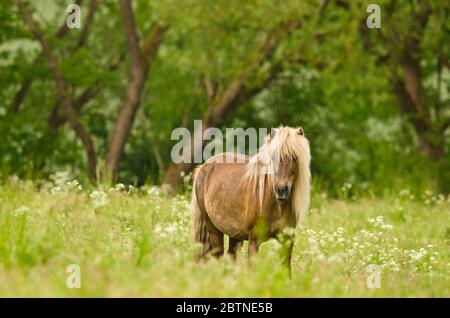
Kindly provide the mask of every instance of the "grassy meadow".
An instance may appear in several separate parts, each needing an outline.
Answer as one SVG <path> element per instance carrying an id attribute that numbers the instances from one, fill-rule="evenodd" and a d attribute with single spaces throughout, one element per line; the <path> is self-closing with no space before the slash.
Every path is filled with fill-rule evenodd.
<path id="1" fill-rule="evenodd" d="M 296 230 L 296 244 L 294 249 L 292 280 L 280 265 L 278 254 L 281 245 L 276 241 L 270 241 L 262 245 L 259 255 L 250 269 L 247 265 L 245 246 L 236 263 L 227 257 L 200 262 L 193 261 L 198 247 L 191 242 L 189 219 L 189 195 L 168 196 L 158 187 L 132 188 L 119 184 L 112 188 L 83 189 L 77 182 L 50 182 L 38 185 L 12 178 L 8 184 L 0 186 L 0 296 L 6 297 L 290 297 L 450 297 L 450 259 L 449 255 L 450 233 L 450 199 L 429 192 L 413 194 L 408 189 L 381 198 L 351 195 L 351 184 L 343 186 L 341 199 L 328 198 L 326 194 L 313 189 L 312 205 L 308 216 Z M 79 265 L 81 272 L 81 288 L 68 288 L 66 281 L 69 275 L 66 270 L 71 263 Z M 380 271 L 380 288 L 367 288 L 367 280 L 371 273 L 367 271 L 370 264 L 376 264 Z"/>

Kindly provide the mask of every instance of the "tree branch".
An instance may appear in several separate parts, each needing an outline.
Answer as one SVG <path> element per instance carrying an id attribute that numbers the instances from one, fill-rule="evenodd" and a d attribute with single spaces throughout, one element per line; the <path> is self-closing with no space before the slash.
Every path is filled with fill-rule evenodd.
<path id="1" fill-rule="evenodd" d="M 132 64 L 133 68 L 138 66 L 143 63 L 143 59 L 139 45 L 140 41 L 131 4 L 131 0 L 119 0 L 119 4 L 120 6 L 123 26 L 127 43 L 127 47 L 129 51 Z"/>
<path id="2" fill-rule="evenodd" d="M 75 110 L 80 111 L 87 102 L 91 99 L 98 93 L 99 87 L 101 83 L 101 80 L 96 80 L 93 84 L 85 89 L 73 102 L 73 106 Z M 59 101 L 57 101 L 53 107 L 51 116 L 49 122 L 49 126 L 54 130 L 56 130 L 62 125 L 66 122 L 67 117 L 63 115 L 60 115 L 59 110 Z M 114 63 L 110 65 L 109 70 L 110 71 L 116 70 L 123 61 L 124 59 L 124 54 L 121 54 L 118 60 Z"/>
<path id="3" fill-rule="evenodd" d="M 141 50 L 143 58 L 146 64 L 150 63 L 156 53 L 161 42 L 163 38 L 164 33 L 168 30 L 168 26 L 162 26 L 159 24 L 155 24 L 152 28 L 149 34 L 146 39 L 144 39 Z"/>
<path id="4" fill-rule="evenodd" d="M 88 13 L 83 29 L 81 31 L 73 51 L 75 52 L 85 44 L 89 30 L 93 20 L 94 14 L 97 8 L 98 0 L 90 0 L 89 4 Z M 10 106 L 11 112 L 16 113 L 19 111 L 20 106 L 32 85 L 33 81 L 32 77 L 26 77 L 23 81 Z M 62 24 L 55 34 L 55 38 L 62 39 L 66 35 L 69 29 L 67 26 L 66 20 L 65 18 Z M 33 66 L 38 63 L 38 62 L 42 54 L 39 54 L 32 63 Z M 83 0 L 77 0 L 75 3 L 81 7 Z M 55 109 L 51 112 L 55 111 Z"/>
<path id="5" fill-rule="evenodd" d="M 65 108 L 68 119 L 72 127 L 84 145 L 86 150 L 89 170 L 89 175 L 92 182 L 96 182 L 96 161 L 94 148 L 92 139 L 79 121 L 68 94 L 67 86 L 57 61 L 48 42 L 21 0 L 11 0 L 17 6 L 21 14 L 24 18 L 30 30 L 40 43 L 43 49 L 43 53 L 46 58 L 50 68 L 53 74 L 57 90 L 58 97 L 61 103 Z"/>
<path id="6" fill-rule="evenodd" d="M 450 61 L 447 57 L 441 56 L 439 58 L 440 63 L 446 67 L 446 68 L 450 70 Z"/>
<path id="7" fill-rule="evenodd" d="M 450 127 L 450 119 L 448 120 L 446 120 L 448 121 L 444 123 L 441 129 L 441 132 L 442 134 L 446 132 L 445 131 Z"/>
<path id="8" fill-rule="evenodd" d="M 93 22 L 94 14 L 97 8 L 98 3 L 97 0 L 90 0 L 88 9 L 88 13 L 82 29 L 79 36 L 76 44 L 75 51 L 84 46 L 87 39 L 88 34 L 90 30 L 90 28 Z"/>
<path id="9" fill-rule="evenodd" d="M 280 24 L 280 25 L 261 45 L 259 49 L 259 57 L 247 65 L 249 65 L 242 73 L 235 77 L 220 96 L 216 100 L 215 104 L 210 107 L 204 118 L 208 125 L 217 125 L 221 123 L 229 113 L 230 113 L 239 105 L 238 101 L 243 99 L 248 100 L 252 96 L 256 95 L 263 87 L 257 87 L 253 89 L 251 93 L 249 91 L 245 91 L 245 81 L 247 77 L 255 72 L 260 66 L 264 62 L 270 59 L 273 55 L 280 41 L 302 25 L 299 20 L 292 20 Z M 268 79 L 273 80 L 274 76 L 269 76 Z M 241 95 L 246 95 L 250 97 L 245 98 Z M 275 75 L 279 72 L 274 72 Z"/>
<path id="10" fill-rule="evenodd" d="M 89 4 L 87 17 L 85 22 L 83 28 L 80 33 L 78 39 L 74 48 L 74 53 L 76 53 L 79 49 L 85 45 L 90 28 L 93 22 L 94 14 L 97 9 L 98 1 L 96 0 L 89 0 Z M 65 120 L 65 117 L 59 116 L 59 112 L 61 107 L 58 100 L 52 109 L 50 120 L 50 128 L 57 129 L 59 125 L 63 124 Z M 91 95 L 83 104 L 89 100 L 94 94 Z M 74 105 L 77 110 L 76 100 Z M 65 24 L 66 28 L 67 29 L 66 22 Z"/>
<path id="11" fill-rule="evenodd" d="M 256 74 L 263 63 L 271 59 L 279 44 L 284 38 L 288 36 L 302 25 L 300 20 L 291 20 L 280 24 L 278 28 L 270 35 L 266 39 L 261 45 L 259 49 L 259 56 L 254 60 L 247 64 L 248 66 L 229 83 L 225 90 L 221 93 L 216 93 L 213 99 L 213 103 L 209 107 L 203 118 L 203 132 L 206 128 L 221 125 L 227 116 L 243 103 L 247 101 L 259 93 L 272 82 L 283 68 L 282 62 L 275 62 L 272 66 L 268 76 L 255 87 L 248 88 L 245 83 L 248 78 Z M 183 164 L 171 164 L 168 169 L 163 182 L 175 190 L 180 180 L 180 171 L 189 172 L 195 165 L 191 163 L 185 163 Z M 190 143 L 195 145 L 190 150 L 192 156 L 202 150 L 203 145 L 199 145 L 196 143 Z M 326 6 L 326 0 L 320 10 L 322 11 Z"/>

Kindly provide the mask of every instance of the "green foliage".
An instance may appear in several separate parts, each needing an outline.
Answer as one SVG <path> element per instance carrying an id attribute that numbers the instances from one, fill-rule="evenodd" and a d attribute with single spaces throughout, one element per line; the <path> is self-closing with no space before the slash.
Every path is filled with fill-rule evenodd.
<path id="1" fill-rule="evenodd" d="M 259 70 L 245 80 L 249 88 L 260 86 L 275 63 L 283 64 L 283 71 L 257 95 L 230 115 L 222 126 L 269 127 L 281 124 L 304 127 L 311 142 L 313 178 L 337 197 L 344 182 L 379 195 L 387 188 L 400 189 L 407 186 L 419 191 L 433 186 L 432 178 L 446 170 L 418 154 L 417 136 L 406 119 L 399 114 L 399 102 L 392 88 L 389 75 L 402 64 L 378 61 L 389 49 L 381 36 L 387 37 L 389 43 L 396 44 L 395 34 L 404 38 L 414 26 L 415 21 L 412 15 L 418 8 L 414 3 L 382 1 L 382 30 L 367 30 L 368 39 L 362 34 L 366 16 L 366 1 L 353 1 L 346 7 L 331 1 L 321 13 L 316 1 L 290 1 L 258 0 L 252 1 L 167 0 L 165 1 L 133 1 L 139 34 L 142 38 L 147 35 L 153 22 L 158 21 L 169 26 L 149 74 L 139 110 L 119 168 L 118 179 L 127 184 L 159 183 L 170 163 L 171 131 L 180 125 L 192 128 L 193 120 L 202 118 L 208 106 L 204 80 L 210 80 L 219 93 L 250 64 L 258 60 L 261 44 L 286 21 L 300 19 L 302 26 L 278 44 L 272 57 L 263 62 Z M 1 2 L 0 8 L 0 175 L 5 180 L 13 174 L 23 178 L 42 179 L 58 171 L 68 171 L 82 180 L 86 179 L 86 166 L 83 147 L 67 124 L 54 133 L 48 124 L 54 106 L 57 101 L 54 81 L 44 58 L 39 57 L 41 48 L 28 30 L 22 18 L 9 2 Z M 29 7 L 55 51 L 70 89 L 70 94 L 75 100 L 88 86 L 97 85 L 96 94 L 78 113 L 93 138 L 100 163 L 128 80 L 129 61 L 119 8 L 116 1 L 100 1 L 85 46 L 75 49 L 80 30 L 71 29 L 63 39 L 56 39 L 54 34 L 63 21 L 67 2 L 38 1 L 29 3 Z M 430 1 L 433 12 L 423 36 L 421 60 L 424 72 L 424 86 L 431 104 L 436 104 L 444 115 L 442 121 L 449 117 L 448 111 L 450 72 L 442 65 L 440 101 L 436 99 L 437 85 L 436 52 L 449 56 L 448 4 L 443 1 Z M 18 112 L 13 113 L 9 107 L 22 82 L 29 76 L 35 79 Z M 444 167 L 449 167 L 448 132 L 444 140 Z M 88 7 L 85 3 L 82 8 L 85 13 Z"/>

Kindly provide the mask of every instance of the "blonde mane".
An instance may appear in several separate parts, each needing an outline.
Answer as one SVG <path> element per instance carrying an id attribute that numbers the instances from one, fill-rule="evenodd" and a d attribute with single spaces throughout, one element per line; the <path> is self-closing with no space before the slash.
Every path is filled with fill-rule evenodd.
<path id="1" fill-rule="evenodd" d="M 291 160 L 296 160 L 298 167 L 298 174 L 294 183 L 291 195 L 292 207 L 298 221 L 305 216 L 309 207 L 310 195 L 310 181 L 311 177 L 310 168 L 310 162 L 311 158 L 310 153 L 309 143 L 304 135 L 303 130 L 281 126 L 276 129 L 272 139 L 270 135 L 266 137 L 264 144 L 260 148 L 258 153 L 251 157 L 245 173 L 244 180 L 250 183 L 254 190 L 254 195 L 259 198 L 259 203 L 260 209 L 262 209 L 264 192 L 266 185 L 266 180 L 271 186 L 274 181 L 274 174 L 280 161 Z"/>

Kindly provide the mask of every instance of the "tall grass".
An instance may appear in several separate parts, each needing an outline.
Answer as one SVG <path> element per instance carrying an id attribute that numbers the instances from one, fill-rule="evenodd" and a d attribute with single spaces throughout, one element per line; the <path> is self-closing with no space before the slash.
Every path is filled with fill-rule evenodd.
<path id="1" fill-rule="evenodd" d="M 169 196 L 159 187 L 134 188 L 117 185 L 112 188 L 84 189 L 76 182 L 52 182 L 38 186 L 30 182 L 14 180 L 0 187 L 0 296 L 113 297 L 117 296 L 174 297 L 346 297 L 350 296 L 373 297 L 427 297 L 431 296 L 450 297 L 450 248 L 450 200 L 430 192 L 413 195 L 407 190 L 382 198 L 343 195 L 338 199 L 328 198 L 327 194 L 314 190 L 310 214 L 297 229 L 293 260 L 293 275 L 291 280 L 281 265 L 278 255 L 280 244 L 272 240 L 262 245 L 259 255 L 251 268 L 247 266 L 245 246 L 236 263 L 226 257 L 220 260 L 212 259 L 202 262 L 194 262 L 194 255 L 199 247 L 193 244 L 190 235 L 188 201 L 188 195 Z M 78 264 L 81 270 L 81 288 L 68 288 L 66 281 L 69 275 L 66 270 L 70 264 Z M 380 271 L 380 288 L 368 288 L 367 281 L 371 274 L 368 269 L 371 264 L 375 264 Z M 349 191 L 346 185 L 342 191 Z"/>

